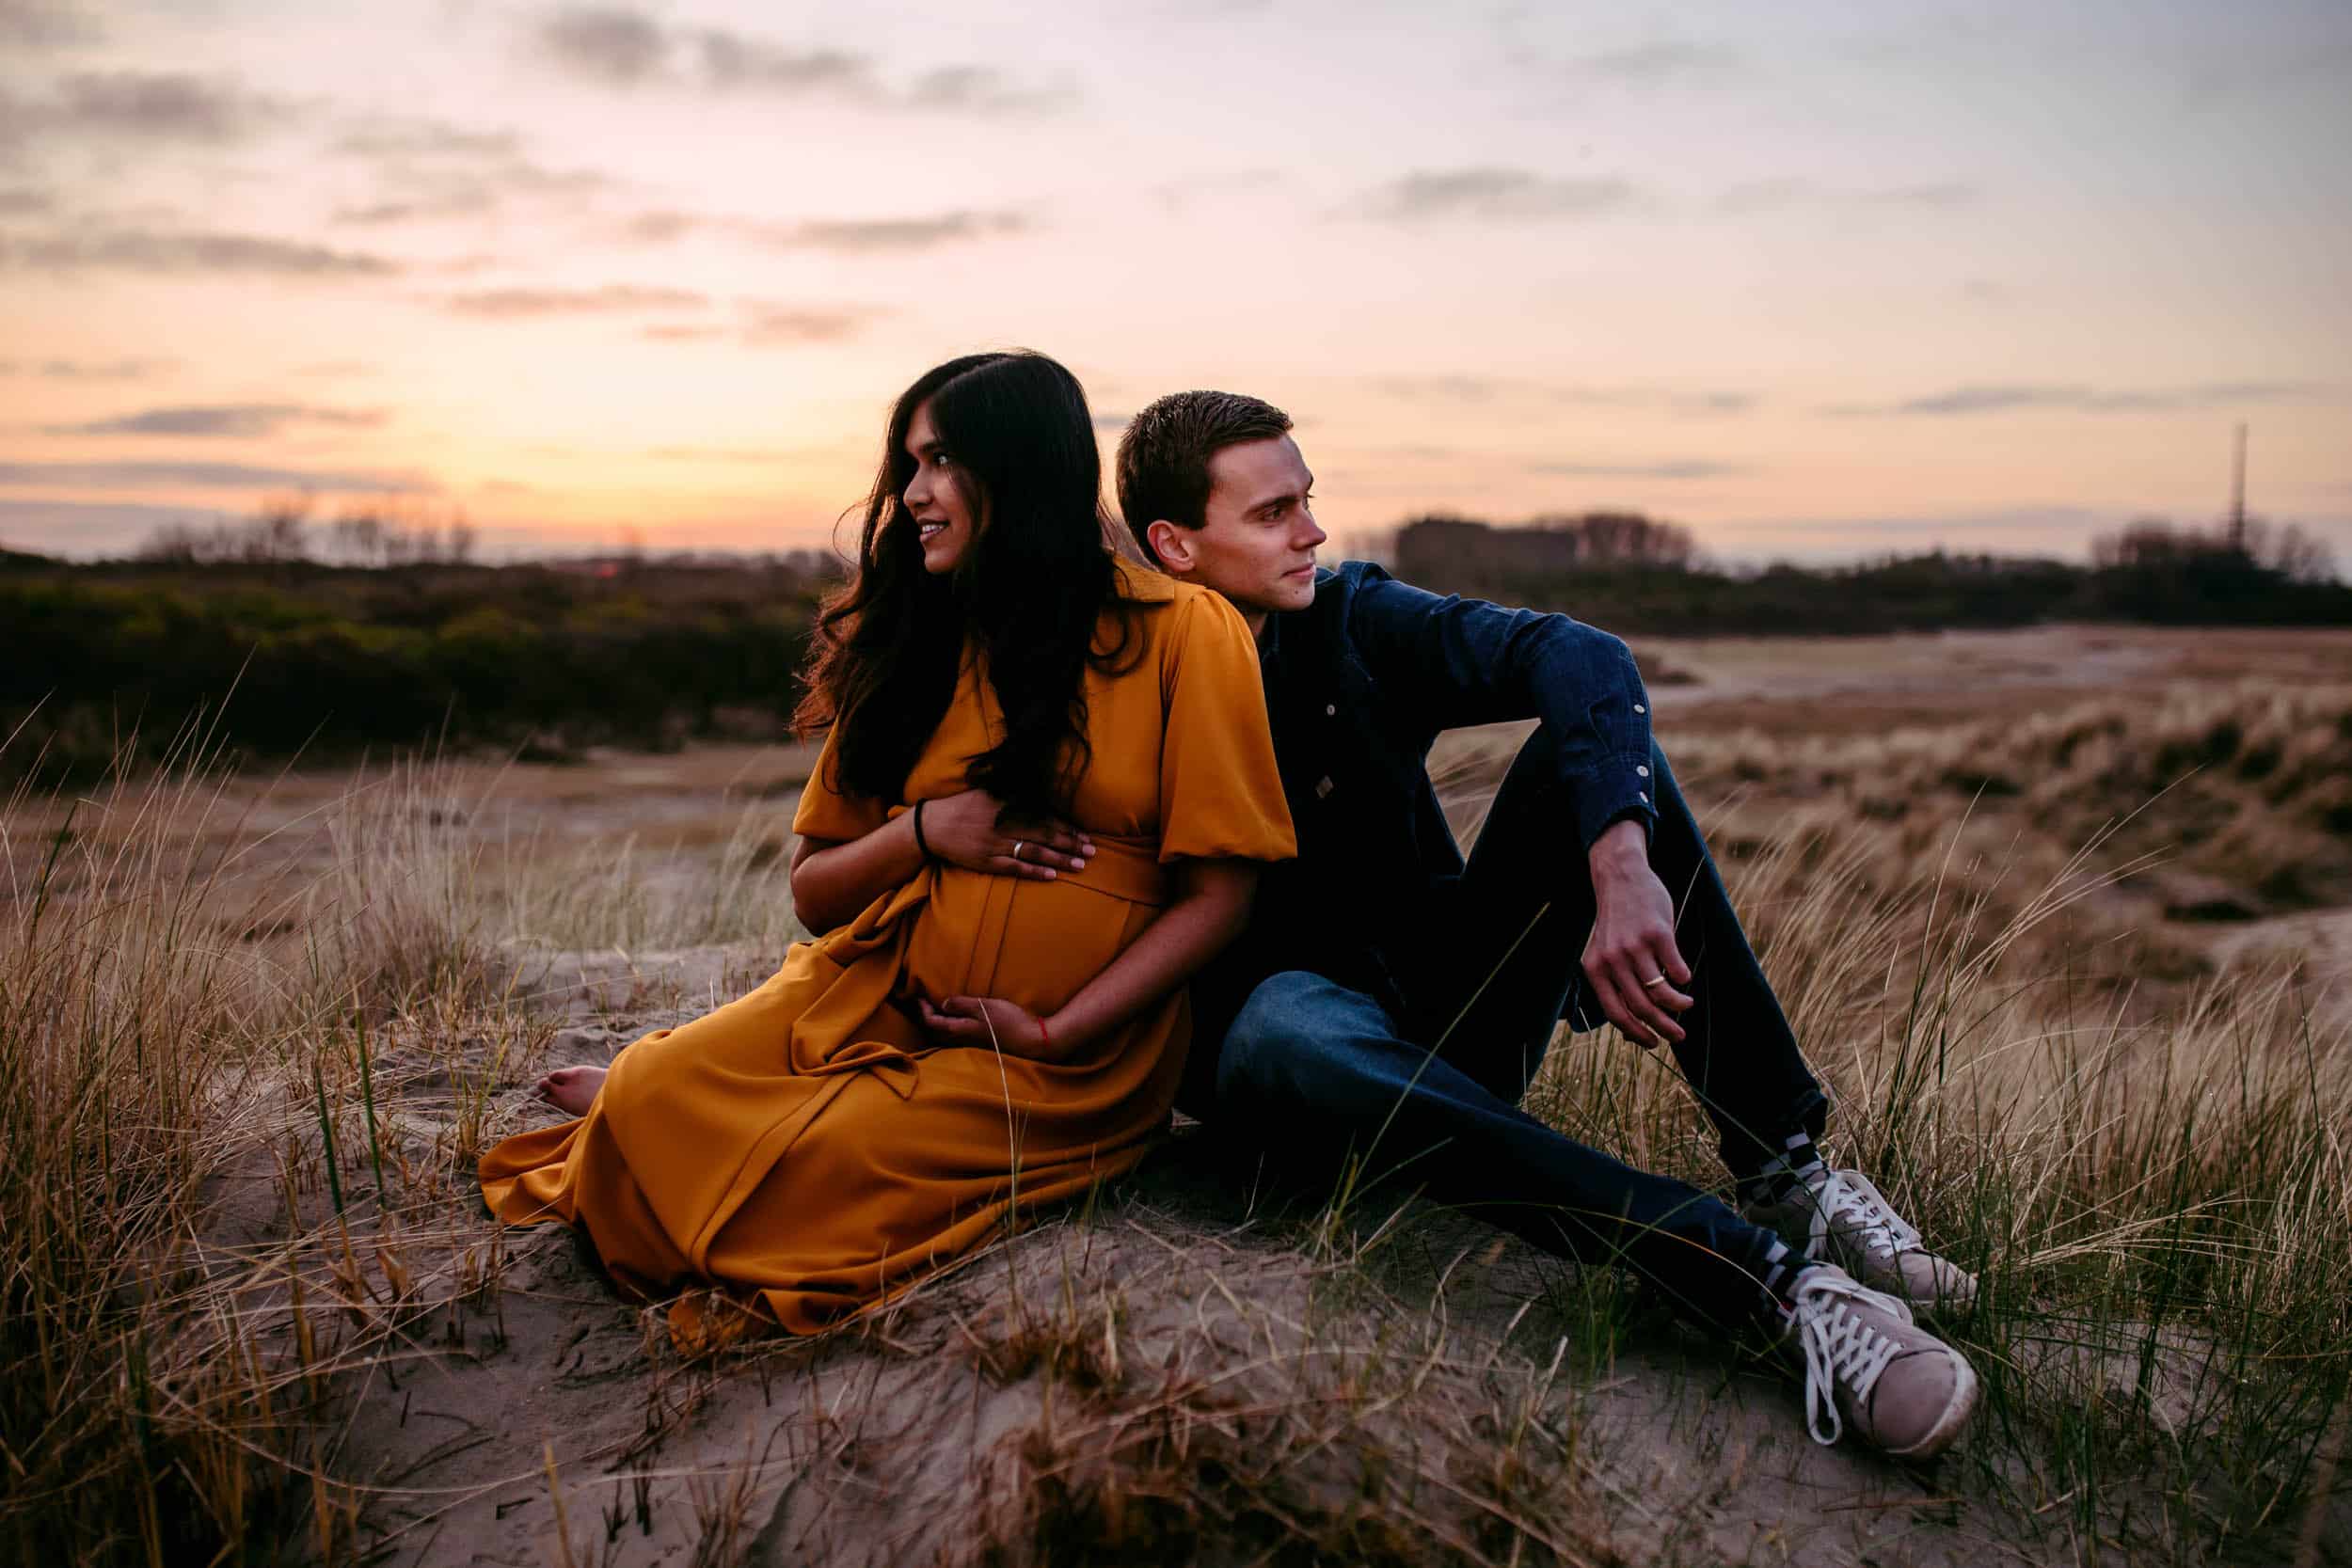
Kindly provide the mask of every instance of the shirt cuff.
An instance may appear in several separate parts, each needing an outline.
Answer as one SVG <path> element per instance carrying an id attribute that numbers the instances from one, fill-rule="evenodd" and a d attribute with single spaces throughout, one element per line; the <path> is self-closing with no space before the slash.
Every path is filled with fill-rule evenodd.
<path id="1" fill-rule="evenodd" d="M 1641 820 L 1646 839 L 1658 821 L 1648 752 L 1621 754 L 1579 780 L 1575 795 L 1579 832 L 1586 850 L 1613 825 L 1626 819 Z"/>

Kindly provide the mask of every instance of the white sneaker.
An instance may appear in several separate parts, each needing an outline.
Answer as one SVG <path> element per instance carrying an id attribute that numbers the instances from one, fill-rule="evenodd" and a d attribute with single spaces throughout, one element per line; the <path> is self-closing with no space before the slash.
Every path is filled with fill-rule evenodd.
<path id="1" fill-rule="evenodd" d="M 1872 1182 L 1857 1171 L 1822 1167 L 1794 1182 L 1779 1201 L 1760 1199 L 1743 1205 L 1743 1215 L 1754 1225 L 1789 1236 L 1803 1235 L 1804 1254 L 1817 1262 L 1837 1264 L 1869 1288 L 1897 1297 L 1926 1310 L 1961 1310 L 1972 1304 L 1979 1289 L 1975 1275 L 1924 1248 L 1919 1233 L 1895 1212 Z"/>
<path id="2" fill-rule="evenodd" d="M 1797 1277 L 1784 1332 L 1803 1356 L 1808 1431 L 1818 1443 L 1833 1445 L 1849 1426 L 1865 1441 L 1892 1456 L 1909 1459 L 1930 1458 L 1948 1447 L 1965 1425 L 1978 1401 L 1978 1380 L 1961 1354 L 1915 1324 L 1910 1311 L 1899 1300 L 1866 1288 L 1835 1265 L 1816 1265 Z"/>

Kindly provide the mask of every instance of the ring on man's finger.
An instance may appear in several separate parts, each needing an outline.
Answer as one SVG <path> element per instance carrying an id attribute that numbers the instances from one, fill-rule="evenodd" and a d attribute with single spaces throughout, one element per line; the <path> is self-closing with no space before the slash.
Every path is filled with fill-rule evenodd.
<path id="1" fill-rule="evenodd" d="M 1016 841 L 1012 850 L 1012 856 L 1017 862 L 1025 860 L 1023 849 L 1025 844 L 1025 840 Z"/>
<path id="2" fill-rule="evenodd" d="M 1661 974 L 1641 982 L 1643 988 L 1646 990 L 1666 984 L 1668 977 Z"/>

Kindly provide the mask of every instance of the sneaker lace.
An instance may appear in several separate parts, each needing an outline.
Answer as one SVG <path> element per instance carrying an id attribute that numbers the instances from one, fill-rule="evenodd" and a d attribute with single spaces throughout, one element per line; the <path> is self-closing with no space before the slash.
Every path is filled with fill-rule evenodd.
<path id="1" fill-rule="evenodd" d="M 1898 1353 L 1898 1345 L 1867 1323 L 1853 1308 L 1856 1303 L 1871 1306 L 1909 1323 L 1910 1311 L 1896 1300 L 1846 1278 L 1814 1270 L 1798 1282 L 1793 1307 L 1794 1326 L 1805 1365 L 1805 1397 L 1808 1432 L 1823 1447 L 1835 1444 L 1845 1430 L 1834 1393 L 1841 1382 L 1857 1407 L 1865 1406 L 1881 1374 Z"/>
<path id="2" fill-rule="evenodd" d="M 1920 1247 L 1920 1233 L 1899 1215 L 1867 1178 L 1852 1170 L 1830 1170 L 1811 1190 L 1818 1222 L 1825 1230 L 1833 1230 L 1873 1254 L 1888 1256 Z"/>

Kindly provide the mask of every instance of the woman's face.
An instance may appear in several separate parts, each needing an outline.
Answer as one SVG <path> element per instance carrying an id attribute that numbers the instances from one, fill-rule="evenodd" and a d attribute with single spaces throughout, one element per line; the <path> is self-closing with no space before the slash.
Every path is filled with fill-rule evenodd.
<path id="1" fill-rule="evenodd" d="M 929 400 L 916 409 L 909 426 L 904 446 L 915 467 L 901 499 L 916 528 L 925 571 L 934 575 L 953 571 L 972 546 L 981 522 L 980 508 L 969 478 L 959 466 L 955 454 L 944 449 L 933 422 Z"/>

